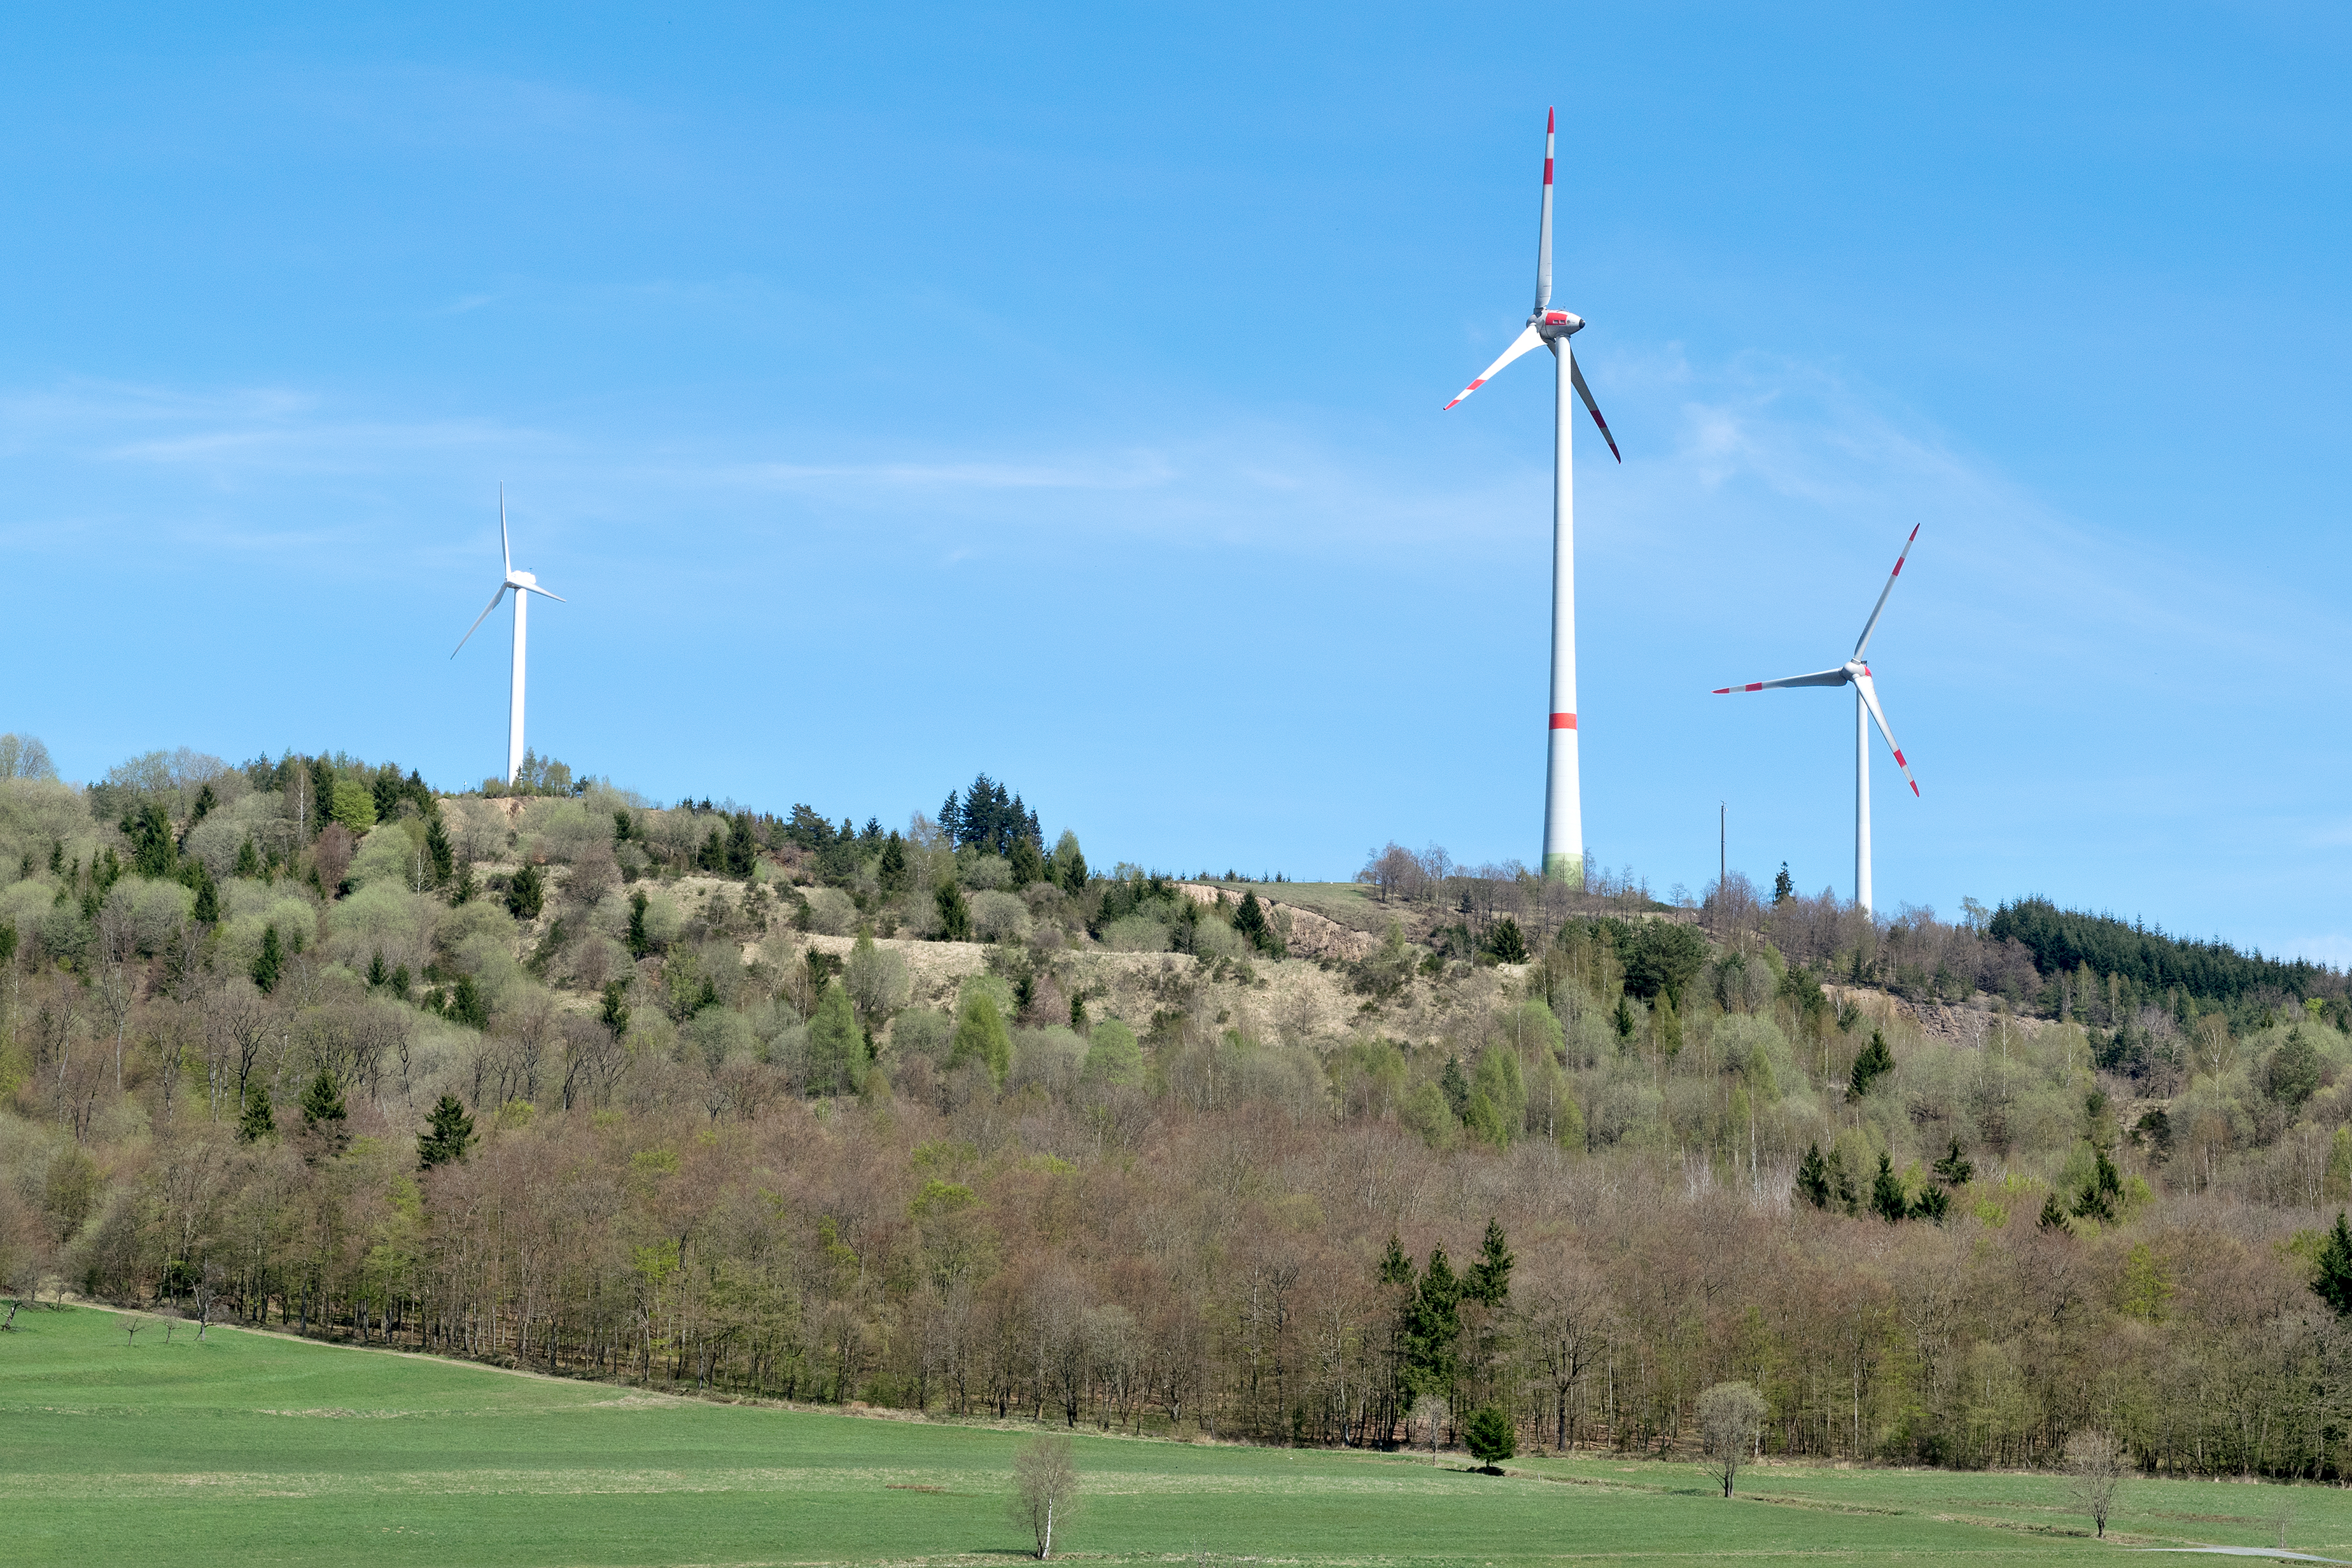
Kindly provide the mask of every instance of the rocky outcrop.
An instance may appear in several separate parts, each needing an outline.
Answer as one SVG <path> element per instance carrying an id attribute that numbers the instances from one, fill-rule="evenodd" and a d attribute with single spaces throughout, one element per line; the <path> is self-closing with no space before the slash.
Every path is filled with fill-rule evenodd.
<path id="1" fill-rule="evenodd" d="M 1290 957 L 1349 963 L 1369 956 L 1378 946 L 1379 937 L 1344 926 L 1321 915 L 1268 898 L 1261 891 L 1260 898 L 1276 930 L 1284 935 Z M 1221 900 L 1237 905 L 1240 896 L 1206 884 L 1177 883 L 1180 892 L 1199 903 L 1213 906 Z"/>

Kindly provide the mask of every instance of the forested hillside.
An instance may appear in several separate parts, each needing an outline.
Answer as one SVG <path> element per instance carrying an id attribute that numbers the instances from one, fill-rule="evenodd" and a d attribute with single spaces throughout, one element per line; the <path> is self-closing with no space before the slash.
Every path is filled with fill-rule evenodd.
<path id="1" fill-rule="evenodd" d="M 1409 1409 L 1501 1410 L 1527 1443 L 1667 1452 L 1686 1440 L 1700 1389 L 1741 1378 L 1765 1392 L 1771 1450 L 1974 1465 L 2039 1462 L 2086 1421 L 2113 1426 L 2142 1464 L 2189 1473 L 2340 1474 L 2352 1423 L 2352 1344 L 2314 1278 L 2352 1268 L 2321 1237 L 2352 1190 L 2352 1084 L 2342 974 L 2169 941 L 2027 900 L 1947 923 L 1920 910 L 1890 918 L 1733 878 L 1691 909 L 1660 904 L 1628 875 L 1592 878 L 1590 894 L 1390 846 L 1349 889 L 1185 879 L 1100 863 L 986 777 L 904 823 L 649 802 L 535 758 L 517 789 L 447 795 L 400 767 L 293 753 L 235 767 L 190 752 L 138 757 L 87 788 L 58 783 L 37 742 L 0 742 L 0 1282 L 653 1384 L 1301 1443 L 1390 1443 Z"/>

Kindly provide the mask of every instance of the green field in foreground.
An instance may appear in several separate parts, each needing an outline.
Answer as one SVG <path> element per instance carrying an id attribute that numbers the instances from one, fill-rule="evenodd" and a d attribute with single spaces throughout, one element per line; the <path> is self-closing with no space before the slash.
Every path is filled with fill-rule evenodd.
<path id="1" fill-rule="evenodd" d="M 150 1330 L 128 1349 L 112 1312 L 27 1310 L 0 1341 L 0 1560 L 96 1568 L 115 1563 L 686 1564 L 1013 1559 L 1024 1544 L 1003 1514 L 1018 1432 L 712 1404 L 216 1328 L 205 1344 Z M 1825 1557 L 1868 1563 L 2076 1563 L 2113 1552 L 2072 1531 L 2061 1483 L 2047 1478 L 1768 1466 L 1751 1473 L 1754 1497 L 1726 1504 L 1687 1466 L 1531 1458 L 1499 1479 L 1409 1458 L 1080 1437 L 1077 1453 L 1088 1496 L 1066 1541 L 1071 1555 L 1092 1560 L 1496 1564 L 1546 1559 L 1623 1562 Z M 2275 1542 L 2279 1504 L 2292 1504 L 2292 1542 L 2302 1551 L 2352 1557 L 2352 1499 L 2334 1489 L 2134 1483 L 2116 1524 L 2137 1545 Z"/>

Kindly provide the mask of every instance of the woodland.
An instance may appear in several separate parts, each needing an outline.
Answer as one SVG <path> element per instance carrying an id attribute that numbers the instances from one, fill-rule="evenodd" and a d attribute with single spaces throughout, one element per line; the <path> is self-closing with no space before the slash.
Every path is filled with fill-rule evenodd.
<path id="1" fill-rule="evenodd" d="M 1738 1381 L 1761 1394 L 1763 1452 L 1961 1467 L 2044 1465 L 2083 1427 L 2107 1432 L 2149 1473 L 2342 1479 L 2352 1446 L 2352 1064 L 2345 975 L 2021 897 L 1991 910 L 1876 911 L 1733 876 L 1682 901 L 1591 867 L 1582 891 L 1390 844 L 1344 886 L 1102 867 L 986 775 L 902 826 L 642 797 L 534 756 L 514 784 L 454 794 L 339 752 L 229 763 L 186 751 L 134 757 L 88 786 L 60 782 L 37 741 L 0 737 L 0 1291 L 82 1299 L 659 1388 L 1271 1444 L 1381 1446 L 1496 1426 L 1522 1448 L 1689 1454 L 1702 1390 Z"/>

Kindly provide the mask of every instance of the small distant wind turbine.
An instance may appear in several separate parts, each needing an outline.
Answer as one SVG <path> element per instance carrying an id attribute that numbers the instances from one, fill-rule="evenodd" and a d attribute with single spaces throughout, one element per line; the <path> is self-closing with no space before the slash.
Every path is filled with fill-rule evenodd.
<path id="1" fill-rule="evenodd" d="M 1571 312 L 1550 309 L 1555 116 L 1548 109 L 1535 306 L 1523 331 L 1491 365 L 1444 406 L 1449 410 L 1494 377 L 1503 367 L 1540 344 L 1549 347 L 1556 358 L 1554 551 L 1548 769 L 1542 866 L 1544 877 L 1580 887 L 1583 876 L 1574 640 L 1572 393 L 1582 401 L 1619 462 L 1622 458 L 1574 359 L 1569 339 L 1587 323 Z"/>
<path id="2" fill-rule="evenodd" d="M 536 593 L 561 602 L 569 602 L 540 586 L 533 573 L 513 567 L 504 508 L 502 484 L 499 489 L 499 514 L 504 576 L 491 600 L 452 653 L 452 659 L 509 590 L 514 594 L 514 610 L 509 727 L 506 782 L 513 784 L 524 753 L 525 679 L 528 595 Z"/>
<path id="3" fill-rule="evenodd" d="M 1716 695 L 1784 688 L 1853 685 L 1856 695 L 1856 782 L 1855 903 L 1866 913 L 1873 906 L 1870 812 L 1868 783 L 1870 749 L 1867 741 L 1870 721 L 1874 719 L 1916 797 L 1919 787 L 1890 731 L 1875 692 L 1872 673 L 1864 659 L 1866 648 L 1919 528 L 1915 524 L 1849 659 L 1841 667 L 1810 674 L 1714 689 Z"/>

